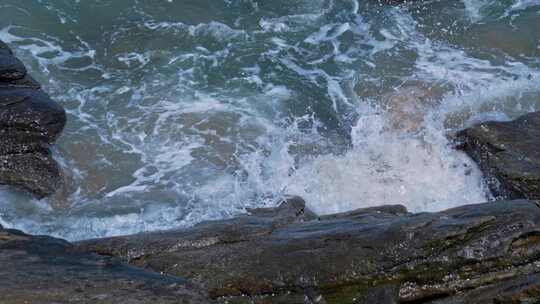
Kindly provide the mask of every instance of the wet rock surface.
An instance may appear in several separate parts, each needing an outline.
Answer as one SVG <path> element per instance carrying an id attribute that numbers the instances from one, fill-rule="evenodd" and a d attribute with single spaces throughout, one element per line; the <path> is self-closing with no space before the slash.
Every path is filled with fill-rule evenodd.
<path id="1" fill-rule="evenodd" d="M 0 161 L 2 165 L 0 169 L 0 183 L 18 187 L 32 193 L 40 198 L 50 195 L 63 186 L 62 170 L 50 155 L 49 147 L 60 135 L 66 123 L 66 115 L 64 109 L 49 98 L 49 96 L 40 89 L 40 85 L 30 76 L 21 61 L 17 59 L 7 45 L 0 42 Z"/>
<path id="2" fill-rule="evenodd" d="M 0 54 L 0 80 L 9 81 L 21 79 L 25 76 L 27 72 L 25 67 L 23 63 L 17 58 L 10 54 Z"/>
<path id="3" fill-rule="evenodd" d="M 540 112 L 533 112 L 525 115 L 511 122 L 485 122 L 458 133 L 458 138 L 463 142 L 462 147 L 480 166 L 488 180 L 488 184 L 495 195 L 504 198 L 525 198 L 535 200 L 540 200 Z"/>
<path id="4" fill-rule="evenodd" d="M 189 229 L 149 233 L 123 237 L 84 241 L 76 244 L 77 250 L 119 257 L 133 265 L 185 278 L 203 286 L 217 302 L 238 303 L 486 303 L 540 299 L 540 208 L 535 202 L 524 200 L 495 202 L 461 207 L 438 213 L 409 214 L 402 206 L 386 206 L 321 217 L 317 217 L 307 210 L 300 198 L 291 198 L 278 208 L 253 210 L 251 214 L 228 220 L 204 223 Z"/>
<path id="5" fill-rule="evenodd" d="M 34 304 L 63 303 L 135 303 L 152 303 L 156 304 L 165 303 L 209 303 L 207 297 L 195 286 L 181 279 L 147 271 L 128 266 L 113 258 L 87 253 L 73 252 L 73 246 L 65 241 L 45 236 L 31 236 L 15 230 L 4 229 L 0 227 L 0 303 L 7 304 L 15 304 L 28 303 Z"/>

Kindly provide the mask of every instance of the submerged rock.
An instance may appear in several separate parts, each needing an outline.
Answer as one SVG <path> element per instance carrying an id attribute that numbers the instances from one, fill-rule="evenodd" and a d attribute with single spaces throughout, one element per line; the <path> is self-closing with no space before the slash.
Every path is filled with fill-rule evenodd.
<path id="1" fill-rule="evenodd" d="M 0 183 L 18 187 L 32 193 L 40 198 L 53 194 L 62 187 L 63 182 L 62 171 L 50 154 L 49 147 L 60 135 L 66 123 L 66 114 L 63 108 L 49 98 L 49 96 L 40 89 L 40 85 L 28 74 L 24 66 L 4 43 L 0 43 Z"/>
<path id="2" fill-rule="evenodd" d="M 203 223 L 193 228 L 84 241 L 77 244 L 78 250 L 120 257 L 134 265 L 171 275 L 184 277 L 205 287 L 215 300 L 230 303 L 491 303 L 498 300 L 540 298 L 539 282 L 540 266 L 540 208 L 533 202 L 524 200 L 508 202 L 504 201 L 461 207 L 438 213 L 409 214 L 402 206 L 384 206 L 317 218 L 297 199 L 283 203 L 280 207 L 262 210 L 230 220 Z"/>
<path id="3" fill-rule="evenodd" d="M 427 109 L 431 108 L 440 102 L 441 94 L 440 89 L 426 84 L 416 84 L 401 87 L 390 93 L 384 94 L 381 99 L 381 104 L 386 111 L 388 118 L 388 123 L 385 127 L 386 130 L 401 133 L 417 133 L 423 126 Z"/>
<path id="4" fill-rule="evenodd" d="M 457 136 L 463 143 L 461 148 L 469 154 L 480 166 L 487 178 L 489 187 L 496 196 L 504 198 L 525 198 L 535 200 L 540 200 L 540 112 L 535 112 L 523 116 L 511 122 L 485 122 L 462 131 Z"/>
<path id="5" fill-rule="evenodd" d="M 172 303 L 209 303 L 207 297 L 194 285 L 184 280 L 139 269 L 126 265 L 113 258 L 87 253 L 81 253 L 73 251 L 73 246 L 67 242 L 62 240 L 44 236 L 30 236 L 16 230 L 3 229 L 0 225 L 0 284 L 1 303 L 10 304 L 33 303 L 37 304 L 54 303 L 96 303 L 107 304 L 127 303 L 140 304 L 147 303 L 151 304 Z"/>
<path id="6" fill-rule="evenodd" d="M 0 54 L 0 81 L 9 81 L 16 80 L 24 78 L 27 72 L 25 67 L 23 63 L 18 59 L 10 54 Z"/>

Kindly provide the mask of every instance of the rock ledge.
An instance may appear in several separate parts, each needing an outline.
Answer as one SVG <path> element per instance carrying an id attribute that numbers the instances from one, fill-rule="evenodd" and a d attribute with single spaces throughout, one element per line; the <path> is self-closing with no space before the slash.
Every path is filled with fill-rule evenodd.
<path id="1" fill-rule="evenodd" d="M 23 63 L 15 57 L 10 48 L 4 43 L 0 41 L 0 164 L 0 183 L 17 187 L 30 192 L 39 198 L 50 195 L 57 191 L 63 184 L 62 172 L 59 166 L 50 154 L 49 147 L 60 135 L 66 123 L 66 114 L 63 108 L 49 98 L 49 96 L 40 89 L 40 85 L 29 75 Z"/>
<path id="2" fill-rule="evenodd" d="M 135 266 L 186 278 L 203 287 L 215 301 L 230 303 L 492 303 L 496 301 L 540 299 L 540 208 L 533 202 L 524 200 L 495 202 L 461 207 L 437 213 L 410 214 L 401 206 L 384 206 L 317 218 L 312 216 L 297 197 L 273 209 L 258 210 L 252 214 L 229 220 L 204 223 L 189 229 L 149 233 L 130 236 L 85 241 L 76 244 L 78 250 L 119 257 Z"/>

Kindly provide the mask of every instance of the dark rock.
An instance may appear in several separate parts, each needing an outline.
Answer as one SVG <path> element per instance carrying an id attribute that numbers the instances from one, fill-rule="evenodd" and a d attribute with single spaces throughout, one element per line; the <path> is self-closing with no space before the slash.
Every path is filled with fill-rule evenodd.
<path id="1" fill-rule="evenodd" d="M 5 184 L 21 188 L 32 193 L 38 198 L 42 198 L 51 194 L 62 188 L 63 182 L 62 172 L 56 161 L 48 153 L 42 153 L 36 152 L 34 153 L 13 154 L 5 155 L 0 155 L 0 181 Z"/>
<path id="2" fill-rule="evenodd" d="M 34 79 L 28 74 L 26 74 L 24 78 L 5 82 L 4 83 L 0 83 L 0 86 L 5 87 L 9 87 L 26 88 L 30 88 L 36 90 L 37 90 L 41 89 L 41 85 Z"/>
<path id="3" fill-rule="evenodd" d="M 7 230 L 0 228 L 0 285 L 1 303 L 7 304 L 33 303 L 37 304 L 54 303 L 93 303 L 105 304 L 128 303 L 141 304 L 146 303 L 153 304 L 176 303 L 209 303 L 207 296 L 194 285 L 182 279 L 138 269 L 124 264 L 114 258 L 87 253 L 74 252 L 71 244 L 62 240 L 44 236 L 31 236 L 15 230 Z"/>
<path id="4" fill-rule="evenodd" d="M 17 154 L 39 152 L 47 155 L 49 147 L 48 142 L 48 137 L 39 132 L 29 130 L 12 128 L 0 128 L 0 141 L 3 145 L 0 145 L 0 156 L 4 156 L 8 155 Z"/>
<path id="5" fill-rule="evenodd" d="M 253 216 L 263 218 L 271 218 L 275 222 L 283 222 L 285 225 L 291 222 L 302 221 L 306 221 L 314 219 L 317 217 L 313 212 L 306 208 L 306 204 L 304 200 L 300 197 L 296 196 L 285 197 L 281 202 L 278 203 L 278 207 L 274 208 L 266 208 L 248 209 L 248 212 Z"/>
<path id="6" fill-rule="evenodd" d="M 8 45 L 4 43 L 4 42 L 0 40 L 0 55 L 11 55 L 12 53 L 12 52 Z"/>
<path id="7" fill-rule="evenodd" d="M 204 248 L 220 243 L 234 243 L 258 239 L 259 237 L 271 234 L 276 228 L 296 222 L 302 222 L 314 219 L 314 214 L 306 208 L 303 199 L 296 197 L 283 201 L 278 208 L 256 209 L 251 209 L 252 215 L 245 215 L 229 220 L 214 222 L 207 222 L 199 224 L 195 229 L 184 229 L 143 234 L 127 239 L 108 239 L 104 242 L 116 243 L 106 247 L 103 254 L 120 256 L 128 260 L 136 260 L 147 254 L 159 253 L 164 249 L 172 246 L 185 249 Z M 142 245 L 133 247 L 131 241 Z M 99 251 L 98 247 L 92 247 L 93 250 Z M 178 239 L 181 234 L 182 238 Z"/>
<path id="8" fill-rule="evenodd" d="M 399 304 L 399 285 L 387 285 L 385 286 L 379 286 L 371 288 L 366 291 L 366 295 L 363 302 L 371 304 Z"/>
<path id="9" fill-rule="evenodd" d="M 20 60 L 13 56 L 8 54 L 0 54 L 0 81 L 9 81 L 21 79 L 25 76 L 27 72 L 25 66 Z"/>
<path id="10" fill-rule="evenodd" d="M 89 250 L 105 255 L 117 256 L 137 266 L 187 278 L 205 287 L 213 298 L 230 303 L 422 303 L 462 298 L 480 299 L 474 292 L 484 296 L 487 302 L 504 297 L 535 295 L 536 278 L 540 272 L 540 208 L 532 201 L 504 201 L 461 207 L 438 213 L 409 214 L 403 207 L 396 206 L 364 209 L 342 214 L 313 219 L 296 198 L 279 207 L 255 212 L 251 215 L 228 220 L 204 223 L 189 229 L 158 232 L 79 242 L 77 249 L 82 251 Z M 492 290 L 486 294 L 481 290 Z"/>
<path id="11" fill-rule="evenodd" d="M 405 206 L 401 205 L 385 205 L 381 206 L 373 207 L 359 209 L 348 212 L 341 213 L 322 216 L 321 219 L 329 220 L 332 219 L 348 218 L 351 219 L 358 217 L 363 217 L 367 214 L 371 214 L 380 218 L 388 217 L 392 217 L 396 216 L 409 214 Z"/>
<path id="12" fill-rule="evenodd" d="M 27 73 L 24 66 L 13 54 L 9 47 L 0 41 L 0 183 L 18 187 L 34 194 L 39 198 L 50 195 L 62 188 L 64 181 L 62 171 L 50 154 L 49 147 L 60 135 L 66 123 L 66 114 L 63 108 L 49 98 L 47 94 L 40 90 L 41 86 Z"/>
<path id="13" fill-rule="evenodd" d="M 461 148 L 477 161 L 488 180 L 488 184 L 495 195 L 507 199 L 525 198 L 533 200 L 540 200 L 540 112 L 535 112 L 523 116 L 512 122 L 486 122 L 460 132 L 457 137 L 463 142 Z"/>
<path id="14" fill-rule="evenodd" d="M 451 297 L 443 299 L 435 300 L 429 303 L 438 304 L 467 304 L 472 303 L 479 304 L 483 303 L 490 304 L 495 303 L 499 304 L 506 303 L 510 304 L 517 303 L 540 303 L 540 273 L 534 273 L 532 274 L 526 274 L 505 280 L 503 277 L 499 282 L 482 288 L 461 292 Z"/>
<path id="15" fill-rule="evenodd" d="M 26 88 L 0 87 L 0 125 L 5 129 L 11 129 L 11 128 L 28 131 L 31 133 L 37 132 L 43 135 L 47 138 L 47 142 L 51 143 L 55 141 L 63 129 L 66 122 L 66 115 L 64 109 L 48 97 L 43 91 Z"/>

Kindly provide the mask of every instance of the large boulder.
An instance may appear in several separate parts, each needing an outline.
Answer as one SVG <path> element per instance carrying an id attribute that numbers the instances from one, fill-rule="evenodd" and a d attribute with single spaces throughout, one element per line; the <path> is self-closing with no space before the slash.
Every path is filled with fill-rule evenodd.
<path id="1" fill-rule="evenodd" d="M 4 304 L 14 304 L 29 303 L 42 304 L 55 303 L 106 304 L 129 303 L 137 304 L 194 303 L 210 303 L 209 298 L 194 285 L 182 279 L 138 269 L 124 264 L 114 258 L 73 251 L 73 246 L 66 241 L 44 236 L 31 236 L 16 230 L 8 230 L 0 227 L 0 302 Z"/>
<path id="2" fill-rule="evenodd" d="M 523 116 L 513 121 L 507 122 L 485 122 L 459 132 L 458 137 L 462 143 L 461 148 L 477 161 L 487 178 L 489 187 L 496 196 L 509 199 L 524 198 L 535 200 L 540 200 L 540 112 L 535 112 Z"/>
<path id="3" fill-rule="evenodd" d="M 52 194 L 62 187 L 64 181 L 61 169 L 51 155 L 49 147 L 60 135 L 66 123 L 66 114 L 63 108 L 49 98 L 49 96 L 40 89 L 40 85 L 28 74 L 23 64 L 14 56 L 12 51 L 4 43 L 0 42 L 0 183 L 14 186 L 33 193 L 36 197 L 41 198 Z"/>
<path id="4" fill-rule="evenodd" d="M 462 207 L 438 213 L 409 214 L 403 206 L 384 206 L 317 218 L 297 198 L 284 202 L 279 208 L 256 210 L 248 215 L 229 220 L 203 223 L 192 228 L 84 241 L 77 244 L 79 250 L 120 257 L 133 265 L 172 275 L 184 277 L 204 287 L 215 300 L 229 303 L 492 303 L 509 299 L 526 301 L 540 297 L 540 208 L 533 202 L 524 200 L 508 202 L 502 201 Z"/>

